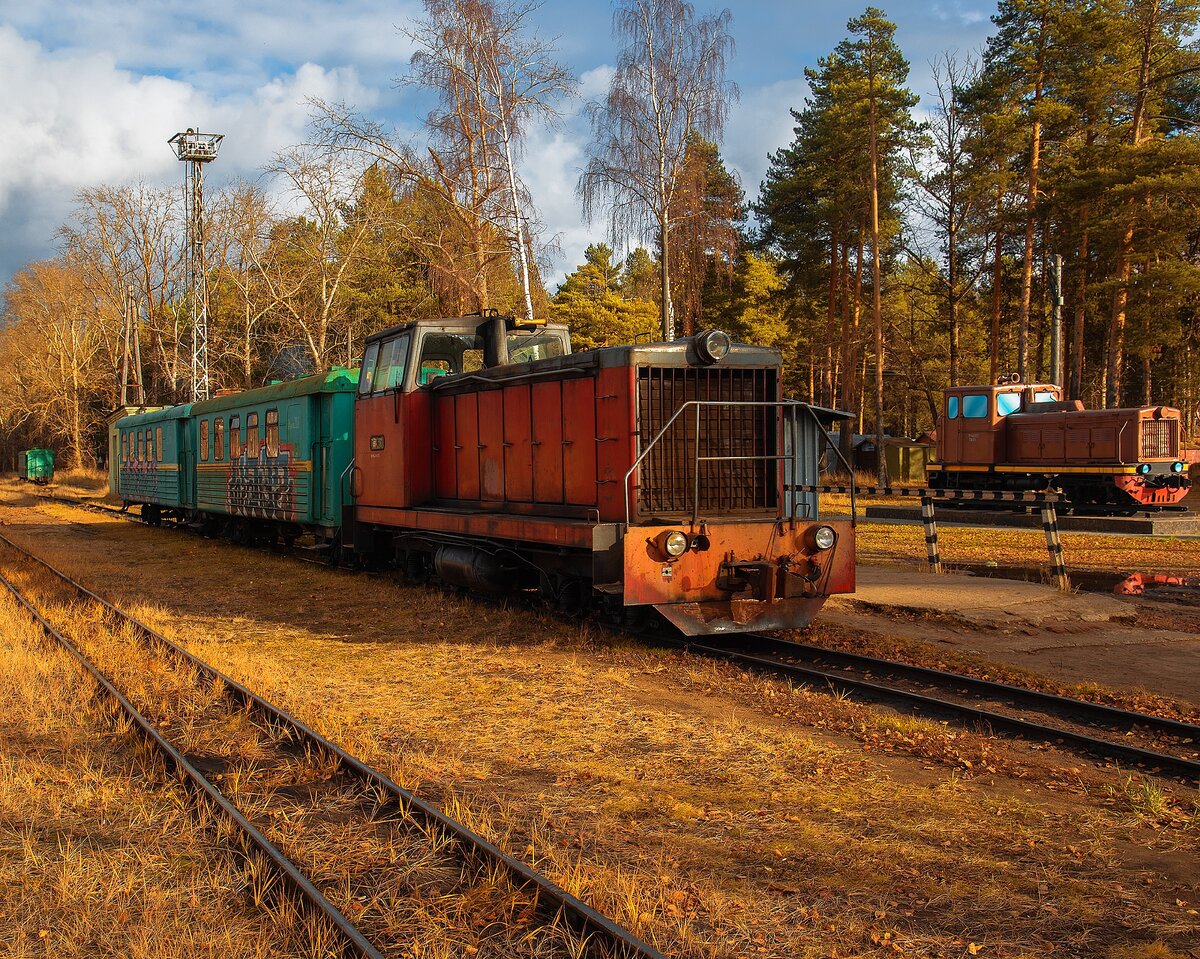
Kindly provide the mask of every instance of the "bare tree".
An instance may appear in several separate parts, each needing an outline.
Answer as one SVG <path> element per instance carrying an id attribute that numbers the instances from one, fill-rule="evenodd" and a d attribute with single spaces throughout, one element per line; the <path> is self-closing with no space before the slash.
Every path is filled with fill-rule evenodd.
<path id="1" fill-rule="evenodd" d="M 33 263 L 17 274 L 5 295 L 5 328 L 3 332 L 3 386 L 0 390 L 0 406 L 8 419 L 32 419 L 49 440 L 65 444 L 68 459 L 76 466 L 92 466 L 95 460 L 89 439 L 100 418 L 97 412 L 106 383 L 112 388 L 103 354 L 104 335 L 102 319 L 95 300 L 88 295 L 88 265 L 69 258 Z"/>
<path id="2" fill-rule="evenodd" d="M 256 263 L 268 296 L 287 335 L 301 341 L 316 370 L 330 363 L 344 282 L 360 247 L 375 227 L 370 217 L 362 217 L 348 225 L 343 215 L 358 193 L 364 171 L 361 165 L 342 152 L 323 148 L 294 147 L 278 154 L 269 172 L 285 180 L 299 215 L 288 221 L 276 223 L 269 246 L 261 251 L 256 243 L 246 248 L 247 255 Z"/>
<path id="3" fill-rule="evenodd" d="M 726 65 L 735 45 L 729 29 L 733 17 L 727 8 L 714 15 L 697 18 L 693 6 L 683 0 L 623 0 L 614 13 L 614 35 L 624 42 L 605 102 L 588 105 L 593 135 L 588 162 L 577 186 L 588 218 L 601 206 L 607 207 L 614 240 L 632 233 L 649 242 L 658 242 L 660 258 L 662 334 L 668 340 L 675 338 L 670 279 L 671 211 L 691 134 L 698 134 L 709 141 L 719 142 L 730 102 L 737 97 L 737 86 L 726 80 Z"/>
<path id="4" fill-rule="evenodd" d="M 491 306 L 491 280 L 500 264 L 516 264 L 527 318 L 533 315 L 530 220 L 536 214 L 517 170 L 529 124 L 555 120 L 557 100 L 574 92 L 575 79 L 553 59 L 551 45 L 528 32 L 530 15 L 541 6 L 535 2 L 510 3 L 487 0 L 425 0 L 427 17 L 405 32 L 416 45 L 411 74 L 400 81 L 426 87 L 438 93 L 439 105 L 426 118 L 431 140 L 424 148 L 397 143 L 378 125 L 340 106 L 316 101 L 315 125 L 322 143 L 359 151 L 385 163 L 402 188 L 410 191 L 417 202 L 432 205 L 447 221 L 444 230 L 414 230 L 410 239 L 427 253 L 432 272 L 464 284 L 476 309 Z"/>

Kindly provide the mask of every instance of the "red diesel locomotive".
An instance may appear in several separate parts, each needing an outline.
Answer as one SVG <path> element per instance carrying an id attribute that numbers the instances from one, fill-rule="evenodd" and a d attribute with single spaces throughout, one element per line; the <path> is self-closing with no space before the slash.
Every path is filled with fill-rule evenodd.
<path id="1" fill-rule="evenodd" d="M 942 488 L 1062 491 L 1066 508 L 1087 513 L 1128 513 L 1177 507 L 1191 487 L 1181 455 L 1181 415 L 1178 409 L 1161 406 L 1086 411 L 1079 400 L 1063 401 L 1059 386 L 1003 381 L 996 385 L 960 387 L 947 390 L 938 430 L 938 462 L 928 466 L 929 485 Z"/>
<path id="2" fill-rule="evenodd" d="M 654 607 L 687 635 L 806 625 L 830 594 L 854 590 L 854 530 L 852 520 L 819 520 L 815 493 L 802 488 L 818 483 L 819 438 L 835 413 L 783 399 L 779 351 L 733 343 L 718 330 L 670 343 L 610 347 L 572 355 L 565 326 L 523 324 L 502 316 L 480 315 L 404 324 L 374 335 L 366 342 L 355 407 L 354 458 L 346 474 L 349 496 L 341 530 L 342 548 L 396 563 L 415 576 L 435 573 L 443 580 L 475 590 L 537 589 L 566 608 L 598 602 L 621 610 Z"/>

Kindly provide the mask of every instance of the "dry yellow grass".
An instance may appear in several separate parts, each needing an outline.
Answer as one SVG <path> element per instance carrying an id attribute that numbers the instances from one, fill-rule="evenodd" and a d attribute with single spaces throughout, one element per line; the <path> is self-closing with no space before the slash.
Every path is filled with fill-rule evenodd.
<path id="1" fill-rule="evenodd" d="M 37 640 L 28 616 L 4 592 L 0 597 L 0 954 L 5 956 L 260 957 L 315 955 L 313 947 L 329 940 L 327 932 L 282 898 L 269 910 L 255 906 L 255 887 L 263 882 L 263 870 L 222 843 L 223 824 L 195 811 L 190 798 L 125 726 L 111 724 L 113 717 L 97 705 L 92 688 L 65 654 Z"/>
<path id="2" fill-rule="evenodd" d="M 711 663 L 632 646 L 544 617 L 364 577 L 349 577 L 273 557 L 44 505 L 33 511 L 1 510 L 5 530 L 122 603 L 402 781 L 468 815 L 482 830 L 674 955 L 703 957 L 915 954 L 1016 956 L 1067 955 L 1179 955 L 1197 941 L 1197 842 L 1189 816 L 1195 796 L 1163 793 L 1164 806 L 1136 780 L 1090 774 L 1083 763 L 1052 758 L 740 674 Z"/>

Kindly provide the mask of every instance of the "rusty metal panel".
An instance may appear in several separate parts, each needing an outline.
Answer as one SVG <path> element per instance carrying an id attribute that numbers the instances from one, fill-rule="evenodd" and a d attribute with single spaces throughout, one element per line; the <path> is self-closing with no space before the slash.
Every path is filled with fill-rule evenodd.
<path id="1" fill-rule="evenodd" d="M 692 549 L 672 561 L 659 550 L 660 536 L 680 526 L 640 526 L 630 528 L 624 539 L 624 605 L 718 601 L 730 599 L 732 593 L 719 587 L 718 578 L 722 564 L 728 561 L 762 561 L 775 564 L 786 557 L 791 568 L 813 576 L 811 596 L 854 591 L 855 586 L 854 529 L 849 520 L 822 522 L 778 522 L 710 523 L 703 530 L 709 541 L 707 549 Z M 836 533 L 836 543 L 830 550 L 818 551 L 811 544 L 811 532 L 819 525 L 829 525 Z"/>
<path id="2" fill-rule="evenodd" d="M 501 391 L 489 391 L 480 394 L 478 402 L 480 498 L 489 501 L 503 501 L 505 493 L 504 462 L 504 407 Z"/>
<path id="3" fill-rule="evenodd" d="M 562 384 L 563 410 L 563 465 L 565 502 L 578 505 L 591 506 L 597 503 L 596 398 L 596 380 L 591 377 L 564 380 Z"/>
<path id="4" fill-rule="evenodd" d="M 623 487 L 625 475 L 635 459 L 636 427 L 634 417 L 634 368 L 629 366 L 600 368 L 596 381 L 596 424 L 597 498 L 600 517 L 605 522 L 623 522 L 625 518 L 627 493 Z"/>
<path id="5" fill-rule="evenodd" d="M 533 460 L 531 408 L 531 394 L 529 385 L 506 386 L 503 391 L 504 468 L 505 500 L 519 502 L 531 502 L 533 498 Z"/>
<path id="6" fill-rule="evenodd" d="M 595 523 L 586 520 L 539 516 L 522 516 L 514 514 L 474 510 L 426 509 L 404 509 L 381 507 L 361 507 L 356 510 L 356 519 L 360 522 L 397 528 L 427 530 L 498 540 L 541 543 L 554 546 L 591 551 Z"/>
<path id="7" fill-rule="evenodd" d="M 457 494 L 457 465 L 455 451 L 456 440 L 455 419 L 455 398 L 451 396 L 439 396 L 433 400 L 433 414 L 434 486 L 433 493 L 436 498 L 455 498 Z"/>
<path id="8" fill-rule="evenodd" d="M 1055 424 L 1048 428 L 1044 428 L 1040 431 L 1041 435 L 1041 441 L 1040 446 L 1041 456 L 1049 461 L 1063 461 L 1066 455 L 1065 438 L 1065 428 L 1060 424 Z"/>
<path id="9" fill-rule="evenodd" d="M 457 498 L 473 500 L 479 499 L 480 493 L 479 468 L 479 446 L 478 393 L 465 393 L 452 398 L 455 409 L 455 448 L 457 475 Z"/>
<path id="10" fill-rule="evenodd" d="M 563 411 L 561 382 L 541 382 L 533 385 L 531 389 L 533 446 L 533 476 L 534 498 L 537 502 L 550 503 L 563 503 Z"/>

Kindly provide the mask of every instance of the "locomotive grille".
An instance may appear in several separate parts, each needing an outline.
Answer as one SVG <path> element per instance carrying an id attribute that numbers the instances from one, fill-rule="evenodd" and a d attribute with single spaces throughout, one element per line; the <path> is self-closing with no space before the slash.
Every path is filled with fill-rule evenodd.
<path id="1" fill-rule="evenodd" d="M 637 508 L 640 516 L 691 512 L 697 468 L 699 472 L 699 511 L 709 516 L 734 511 L 775 511 L 778 502 L 777 461 L 765 459 L 734 459 L 696 463 L 696 456 L 743 457 L 773 456 L 777 452 L 778 412 L 773 406 L 703 406 L 699 408 L 699 449 L 695 406 L 684 411 L 642 463 L 638 480 Z M 777 369 L 708 367 L 702 368 L 638 367 L 638 425 L 641 450 L 646 448 L 680 407 L 689 400 L 715 401 L 774 402 L 778 397 Z"/>
<path id="2" fill-rule="evenodd" d="M 1179 458 L 1179 421 L 1172 419 L 1143 420 L 1141 424 L 1140 447 L 1142 460 L 1154 459 Z"/>

